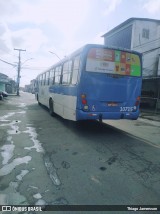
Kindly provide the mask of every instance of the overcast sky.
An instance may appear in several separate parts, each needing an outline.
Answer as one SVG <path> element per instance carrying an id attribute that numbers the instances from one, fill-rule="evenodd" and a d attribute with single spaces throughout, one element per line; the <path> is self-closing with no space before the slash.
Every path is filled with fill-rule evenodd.
<path id="1" fill-rule="evenodd" d="M 127 19 L 133 17 L 160 19 L 160 0 L 0 0 L 0 59 L 17 65 L 18 59 L 18 51 L 15 51 L 14 48 L 19 48 L 27 50 L 21 53 L 22 68 L 21 73 L 21 87 L 28 83 L 44 70 L 59 60 L 56 56 L 57 55 L 61 58 L 69 54 L 73 51 L 88 43 L 96 43 L 103 44 L 103 40 L 102 35 Z M 0 62 L 0 73 L 4 73 L 10 77 L 16 79 L 17 72 L 16 68 L 1 61 Z M 51 54 L 49 51 L 56 53 L 56 55 Z"/>

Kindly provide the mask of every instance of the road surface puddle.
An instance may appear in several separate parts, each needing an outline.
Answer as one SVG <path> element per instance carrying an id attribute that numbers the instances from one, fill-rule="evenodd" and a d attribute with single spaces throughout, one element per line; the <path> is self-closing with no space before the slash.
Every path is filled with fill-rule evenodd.
<path id="1" fill-rule="evenodd" d="M 28 133 L 30 137 L 31 141 L 35 144 L 31 147 L 26 147 L 23 149 L 31 150 L 32 149 L 36 149 L 37 152 L 44 152 L 43 147 L 42 149 L 41 143 L 37 140 L 37 136 L 38 136 L 34 127 L 27 127 L 27 131 L 23 131 L 23 133 Z"/>
<path id="2" fill-rule="evenodd" d="M 57 172 L 55 167 L 52 163 L 47 155 L 44 157 L 45 167 L 46 165 L 46 167 L 51 180 L 52 180 L 53 183 L 57 186 L 59 186 L 61 183 L 58 177 Z"/>
<path id="3" fill-rule="evenodd" d="M 17 180 L 21 181 L 25 175 L 29 173 L 29 170 L 21 170 L 21 173 L 20 174 L 16 176 Z"/>
<path id="4" fill-rule="evenodd" d="M 7 115 L 0 117 L 0 122 L 4 122 L 1 124 L 0 125 L 1 127 L 10 126 L 11 130 L 8 130 L 7 128 L 7 133 L 10 135 L 18 134 L 22 133 L 19 131 L 18 123 L 22 122 L 19 120 L 11 120 L 13 121 L 9 120 L 5 120 L 8 119 L 10 117 L 11 117 L 17 113 L 18 114 L 25 114 L 26 112 L 27 111 L 22 111 L 20 112 L 12 112 L 7 114 Z"/>
<path id="5" fill-rule="evenodd" d="M 7 115 L 0 117 L 0 121 L 3 121 L 12 116 L 16 113 L 14 112 L 10 113 L 7 114 Z"/>
<path id="6" fill-rule="evenodd" d="M 19 205 L 23 205 L 27 204 L 27 201 L 25 197 L 18 192 L 17 193 L 18 183 L 16 182 L 10 182 L 9 185 L 1 195 L 1 191 L 0 194 L 0 203 L 4 205 L 14 205 L 18 204 Z"/>
<path id="7" fill-rule="evenodd" d="M 27 112 L 25 111 L 22 111 L 18 112 L 11 112 L 5 115 L 0 117 L 0 121 L 2 122 L 5 121 L 9 121 L 5 119 L 9 119 L 7 118 L 11 117 L 17 113 L 20 114 L 24 114 Z"/>
<path id="8" fill-rule="evenodd" d="M 16 107 L 23 108 L 27 106 L 27 104 L 25 103 L 21 103 Z"/>
<path id="9" fill-rule="evenodd" d="M 42 197 L 40 193 L 38 193 L 32 196 L 37 199 L 41 199 Z"/>
<path id="10" fill-rule="evenodd" d="M 1 150 L 1 154 L 3 159 L 2 164 L 2 165 L 6 165 L 11 158 L 12 158 L 14 153 L 13 152 L 15 147 L 16 146 L 12 144 L 9 144 L 2 146 L 0 150 Z"/>
<path id="11" fill-rule="evenodd" d="M 12 205 L 17 205 L 15 204 L 22 205 L 27 205 L 27 201 L 25 197 L 19 193 L 17 192 L 12 192 L 12 187 L 8 187 L 10 188 L 6 189 L 7 193 L 5 194 L 0 194 L 0 198 L 1 198 L 0 202 L 3 202 L 0 204 L 5 205 L 9 205 L 7 204 Z"/>
<path id="12" fill-rule="evenodd" d="M 18 158 L 14 159 L 11 163 L 4 165 L 0 170 L 0 176 L 4 176 L 7 175 L 12 172 L 12 169 L 13 171 L 15 167 L 22 164 L 28 164 L 29 160 L 30 162 L 32 158 L 31 156 L 24 156 L 26 157 Z"/>
<path id="13" fill-rule="evenodd" d="M 2 124 L 0 125 L 1 127 L 10 126 L 11 130 L 7 130 L 7 132 L 9 135 L 20 134 L 19 127 L 18 128 L 17 123 L 18 123 L 22 122 L 20 121 L 15 120 L 17 121 L 13 121 L 11 122 L 6 124 Z"/>

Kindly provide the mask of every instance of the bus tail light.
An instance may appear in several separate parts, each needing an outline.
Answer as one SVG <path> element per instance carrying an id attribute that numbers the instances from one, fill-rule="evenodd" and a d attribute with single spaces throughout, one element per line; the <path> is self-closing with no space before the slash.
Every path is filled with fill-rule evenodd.
<path id="1" fill-rule="evenodd" d="M 86 95 L 85 94 L 81 94 L 81 99 L 83 100 L 81 100 L 83 105 L 86 105 L 87 104 Z"/>
<path id="2" fill-rule="evenodd" d="M 140 96 L 138 96 L 135 103 L 135 106 L 138 106 L 140 103 Z"/>
<path id="3" fill-rule="evenodd" d="M 85 94 L 81 94 L 81 98 L 84 99 L 86 98 L 86 95 Z"/>
<path id="4" fill-rule="evenodd" d="M 88 111 L 89 107 L 88 108 L 86 96 L 85 94 L 81 94 L 81 101 L 83 105 L 83 109 L 86 111 Z"/>
<path id="5" fill-rule="evenodd" d="M 139 101 L 140 101 L 140 96 L 138 96 L 136 100 Z"/>
<path id="6" fill-rule="evenodd" d="M 85 105 L 87 104 L 87 100 L 86 99 L 82 99 L 82 104 Z"/>

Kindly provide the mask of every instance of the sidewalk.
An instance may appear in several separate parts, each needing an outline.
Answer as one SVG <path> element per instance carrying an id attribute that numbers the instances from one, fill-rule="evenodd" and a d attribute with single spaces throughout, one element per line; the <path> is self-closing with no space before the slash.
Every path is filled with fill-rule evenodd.
<path id="1" fill-rule="evenodd" d="M 143 118 L 150 120 L 157 121 L 159 121 L 160 123 L 160 112 L 156 113 L 152 112 L 141 112 L 140 117 Z"/>
<path id="2" fill-rule="evenodd" d="M 138 120 L 104 120 L 103 122 L 114 127 L 123 131 L 135 137 L 139 138 L 149 144 L 155 147 L 160 148 L 160 114 L 147 113 L 142 112 L 139 117 Z"/>

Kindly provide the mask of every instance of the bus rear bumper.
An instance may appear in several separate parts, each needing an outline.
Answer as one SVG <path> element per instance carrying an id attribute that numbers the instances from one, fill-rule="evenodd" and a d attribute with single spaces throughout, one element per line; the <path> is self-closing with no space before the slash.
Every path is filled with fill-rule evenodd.
<path id="1" fill-rule="evenodd" d="M 139 110 L 135 112 L 85 112 L 81 110 L 77 110 L 76 120 L 101 120 L 99 121 L 104 120 L 112 120 L 127 119 L 136 120 L 139 116 Z"/>

